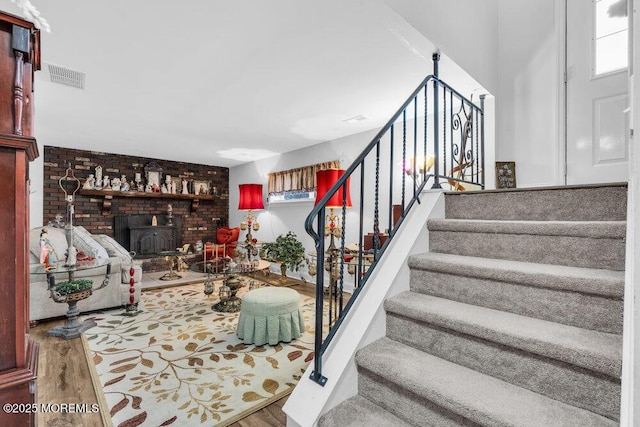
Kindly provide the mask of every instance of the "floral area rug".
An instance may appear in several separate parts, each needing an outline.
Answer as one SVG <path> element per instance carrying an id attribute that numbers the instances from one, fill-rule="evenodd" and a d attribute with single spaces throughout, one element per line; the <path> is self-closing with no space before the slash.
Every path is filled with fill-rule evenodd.
<path id="1" fill-rule="evenodd" d="M 261 347 L 243 344 L 235 335 L 239 313 L 221 313 L 213 311 L 211 307 L 218 300 L 212 296 L 208 298 L 203 294 L 203 284 L 199 284 L 144 291 L 141 298 L 143 312 L 134 317 L 122 316 L 122 310 L 97 314 L 92 316 L 98 325 L 85 332 L 85 343 L 93 360 L 113 424 L 122 427 L 145 426 L 226 426 L 289 394 L 313 358 L 314 298 L 302 296 L 306 331 L 300 338 L 289 343 Z"/>

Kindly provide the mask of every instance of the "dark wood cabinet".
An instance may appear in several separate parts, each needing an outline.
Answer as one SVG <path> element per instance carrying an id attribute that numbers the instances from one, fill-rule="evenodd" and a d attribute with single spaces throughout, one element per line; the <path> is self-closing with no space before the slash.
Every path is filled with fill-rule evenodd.
<path id="1" fill-rule="evenodd" d="M 136 227 L 130 227 L 130 246 L 131 250 L 135 251 L 137 255 L 143 255 L 156 254 L 163 251 L 172 251 L 176 250 L 177 242 L 177 231 L 175 226 L 140 226 Z"/>
<path id="2" fill-rule="evenodd" d="M 38 156 L 37 144 L 32 134 L 33 103 L 33 72 L 40 68 L 39 33 L 32 24 L 12 15 L 0 12 L 0 184 L 0 278 L 0 404 L 16 404 L 16 412 L 0 410 L 0 426 L 35 426 L 35 405 L 38 347 L 29 337 L 29 277 L 28 273 L 29 237 L 29 190 L 28 173 L 29 163 Z"/>

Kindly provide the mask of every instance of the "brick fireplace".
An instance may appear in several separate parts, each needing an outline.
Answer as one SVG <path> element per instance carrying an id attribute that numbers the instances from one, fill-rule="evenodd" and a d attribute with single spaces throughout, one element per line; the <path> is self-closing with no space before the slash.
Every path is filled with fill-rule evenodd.
<path id="1" fill-rule="evenodd" d="M 159 226 L 166 226 L 168 205 L 171 205 L 175 234 L 173 243 L 179 246 L 185 243 L 194 244 L 197 240 L 209 241 L 214 239 L 217 227 L 227 224 L 229 207 L 228 201 L 229 171 L 226 167 L 204 165 L 141 157 L 130 156 L 49 146 L 44 146 L 44 199 L 43 224 L 53 221 L 57 213 L 66 216 L 66 205 L 63 193 L 58 185 L 58 181 L 70 163 L 76 177 L 83 183 L 97 166 L 102 166 L 104 175 L 114 177 L 124 175 L 131 181 L 138 172 L 144 177 L 144 166 L 155 161 L 162 169 L 162 174 L 189 181 L 206 183 L 211 188 L 215 187 L 217 195 L 195 201 L 185 197 L 172 198 L 171 194 L 163 194 L 156 197 L 115 196 L 111 199 L 106 199 L 96 190 L 89 195 L 77 193 L 74 204 L 75 208 L 74 225 L 82 226 L 92 233 L 109 235 L 122 242 L 125 248 L 129 249 L 130 243 L 116 231 L 116 218 L 129 218 L 133 227 L 151 226 L 152 217 L 156 217 Z M 105 209 L 107 201 L 110 205 Z"/>

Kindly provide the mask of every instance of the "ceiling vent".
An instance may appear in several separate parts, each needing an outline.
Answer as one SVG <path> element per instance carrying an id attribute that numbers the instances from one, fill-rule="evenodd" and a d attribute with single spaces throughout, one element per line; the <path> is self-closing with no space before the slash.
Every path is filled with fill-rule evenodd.
<path id="1" fill-rule="evenodd" d="M 51 82 L 60 84 L 84 90 L 85 86 L 85 73 L 54 64 L 44 63 L 46 72 Z"/>
<path id="2" fill-rule="evenodd" d="M 368 119 L 367 117 L 362 115 L 360 115 L 353 117 L 342 121 L 347 124 L 351 124 L 366 120 Z"/>

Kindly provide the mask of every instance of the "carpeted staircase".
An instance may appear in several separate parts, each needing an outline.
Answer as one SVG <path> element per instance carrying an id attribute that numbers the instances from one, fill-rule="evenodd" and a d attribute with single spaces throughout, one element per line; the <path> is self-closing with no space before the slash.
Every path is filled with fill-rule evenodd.
<path id="1" fill-rule="evenodd" d="M 445 426 L 449 425 L 532 426 L 616 426 L 619 418 L 626 218 L 626 185 L 595 186 L 446 194 L 446 219 L 428 221 L 430 252 L 407 259 L 411 269 L 410 290 L 386 301 L 387 335 L 359 351 L 355 357 L 358 368 L 358 394 L 337 406 L 319 420 L 318 426 Z"/>

